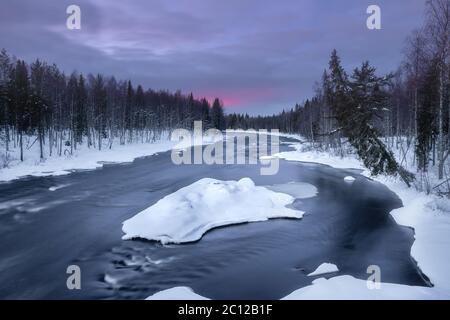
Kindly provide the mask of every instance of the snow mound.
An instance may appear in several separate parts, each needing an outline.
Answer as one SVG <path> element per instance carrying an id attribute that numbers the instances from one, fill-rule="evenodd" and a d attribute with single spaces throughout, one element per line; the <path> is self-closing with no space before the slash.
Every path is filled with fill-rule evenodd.
<path id="1" fill-rule="evenodd" d="M 295 198 L 287 194 L 272 191 L 260 186 L 256 186 L 250 178 L 244 178 L 238 181 L 224 181 L 208 178 L 204 178 L 165 197 L 152 206 L 142 211 L 130 219 L 124 221 L 122 229 L 125 234 L 122 239 L 142 238 L 159 241 L 164 244 L 190 242 L 199 240 L 207 231 L 216 227 L 247 222 L 263 221 L 273 218 L 302 218 L 304 212 L 285 207 L 293 202 Z"/>
<path id="2" fill-rule="evenodd" d="M 158 292 L 146 298 L 146 300 L 209 300 L 209 299 L 194 293 L 192 289 L 188 287 L 184 287 L 180 286 L 182 287 L 176 287 L 161 291 Z"/>
<path id="3" fill-rule="evenodd" d="M 356 179 L 352 176 L 346 176 L 344 179 L 344 181 L 349 182 L 354 182 Z"/>
<path id="4" fill-rule="evenodd" d="M 432 299 L 436 298 L 432 288 L 385 283 L 380 283 L 380 288 L 368 289 L 367 280 L 360 280 L 348 275 L 344 275 L 329 279 L 321 278 L 314 280 L 312 285 L 301 288 L 284 297 L 282 300 L 379 300 L 392 300 L 405 299 L 409 300 L 414 299 Z"/>
<path id="5" fill-rule="evenodd" d="M 309 274 L 307 275 L 310 276 L 315 276 L 330 273 L 337 272 L 339 271 L 338 267 L 334 264 L 330 263 L 322 263 L 316 270 Z"/>

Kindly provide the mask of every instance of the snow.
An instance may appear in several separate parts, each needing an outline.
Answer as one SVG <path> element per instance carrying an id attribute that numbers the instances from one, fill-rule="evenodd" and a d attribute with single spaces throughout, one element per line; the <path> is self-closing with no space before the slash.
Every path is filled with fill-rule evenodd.
<path id="1" fill-rule="evenodd" d="M 60 189 L 64 188 L 70 185 L 68 184 L 64 184 L 60 185 L 54 186 L 49 187 L 49 191 L 53 191 L 52 192 L 57 190 Z"/>
<path id="2" fill-rule="evenodd" d="M 278 184 L 267 186 L 266 187 L 270 190 L 277 192 L 285 193 L 290 195 L 297 199 L 305 199 L 314 197 L 317 195 L 318 191 L 316 187 L 308 183 L 300 182 L 291 182 L 284 184 Z"/>
<path id="3" fill-rule="evenodd" d="M 312 150 L 303 150 L 303 143 L 293 143 L 289 145 L 296 150 L 292 151 L 281 152 L 272 156 L 291 161 L 299 161 L 304 162 L 317 163 L 331 166 L 335 168 L 342 169 L 348 169 L 353 168 L 358 169 L 365 170 L 365 168 L 359 160 L 354 157 L 343 157 L 333 156 L 326 152 L 322 152 L 311 149 Z"/>
<path id="4" fill-rule="evenodd" d="M 304 139 L 301 135 L 295 134 L 291 134 L 279 132 L 273 132 L 267 131 L 269 132 L 264 132 L 256 130 L 249 129 L 249 130 L 232 129 L 228 129 L 224 132 L 231 134 L 240 133 L 249 134 L 247 133 L 258 134 L 265 134 L 292 139 L 294 139 L 300 141 L 304 141 Z"/>
<path id="5" fill-rule="evenodd" d="M 149 156 L 161 152 L 170 150 L 176 144 L 168 139 L 162 139 L 153 143 L 138 143 L 122 145 L 115 142 L 110 150 L 106 145 L 101 151 L 92 147 L 88 148 L 86 144 L 80 144 L 71 156 L 68 152 L 61 156 L 56 155 L 50 156 L 46 155 L 46 159 L 42 162 L 39 158 L 39 151 L 36 143 L 31 149 L 26 151 L 24 161 L 19 160 L 18 150 L 12 153 L 13 160 L 9 162 L 7 167 L 3 168 L 0 165 L 0 181 L 9 181 L 26 176 L 52 176 L 69 174 L 74 170 L 89 170 L 102 167 L 106 163 L 114 163 L 131 162 L 138 157 Z"/>
<path id="6" fill-rule="evenodd" d="M 62 156 L 58 156 L 56 148 L 53 151 L 53 156 L 49 155 L 48 146 L 44 146 L 44 158 L 42 161 L 39 156 L 39 145 L 36 141 L 36 136 L 24 136 L 24 162 L 19 161 L 20 157 L 19 148 L 10 145 L 8 160 L 5 159 L 4 154 L 0 154 L 0 182 L 6 182 L 28 176 L 50 176 L 65 175 L 70 173 L 74 170 L 90 170 L 100 168 L 105 164 L 112 163 L 122 163 L 131 162 L 137 158 L 156 154 L 174 149 L 181 150 L 197 144 L 195 139 L 187 141 L 170 141 L 168 133 L 164 133 L 160 139 L 150 143 L 145 143 L 137 142 L 130 144 L 121 145 L 117 139 L 114 140 L 110 150 L 108 140 L 104 140 L 101 152 L 95 147 L 88 148 L 86 142 L 77 145 L 77 150 L 73 150 L 73 154 L 69 155 L 70 147 L 66 146 L 64 147 Z M 213 143 L 223 139 L 222 135 L 215 135 L 211 134 L 202 137 L 202 144 L 208 144 Z M 272 133 L 276 135 L 300 140 L 301 136 L 279 133 Z M 228 130 L 225 132 L 251 132 L 253 131 L 233 130 Z"/>
<path id="7" fill-rule="evenodd" d="M 346 176 L 345 178 L 344 176 L 344 181 L 349 182 L 354 182 L 356 179 L 354 177 L 350 176 Z"/>
<path id="8" fill-rule="evenodd" d="M 334 264 L 330 263 L 322 263 L 316 270 L 309 274 L 307 275 L 310 276 L 315 276 L 330 273 L 337 272 L 339 271 L 338 267 Z"/>
<path id="9" fill-rule="evenodd" d="M 450 299 L 450 278 L 448 274 L 450 259 L 450 200 L 415 190 L 414 188 L 407 188 L 405 184 L 396 178 L 384 176 L 370 177 L 383 184 L 397 194 L 402 201 L 404 206 L 390 213 L 398 224 L 413 228 L 415 233 L 415 240 L 411 249 L 411 254 L 424 274 L 428 277 L 434 286 L 430 288 L 408 286 L 404 285 L 382 283 L 381 290 L 369 290 L 366 285 L 366 280 L 356 279 L 350 276 L 338 276 L 327 280 L 322 278 L 314 281 L 312 285 L 297 290 L 285 298 L 294 299 L 380 299 Z M 305 150 L 301 143 L 292 144 L 295 150 L 281 153 L 274 155 L 287 160 L 311 162 L 328 165 L 338 168 L 353 168 L 363 170 L 363 175 L 369 177 L 370 173 L 366 170 L 361 162 L 353 155 L 342 157 L 333 155 L 328 152 L 313 151 L 309 149 Z"/>
<path id="10" fill-rule="evenodd" d="M 328 279 L 320 278 L 313 281 L 312 285 L 304 287 L 293 292 L 281 300 L 374 300 L 425 299 L 434 299 L 433 289 L 427 287 L 409 286 L 385 283 L 381 283 L 380 289 L 368 289 L 367 280 L 360 280 L 348 275 L 344 275 Z"/>
<path id="11" fill-rule="evenodd" d="M 251 179 L 245 178 L 238 181 L 224 181 L 208 178 L 204 178 L 163 198 L 153 205 L 123 223 L 122 229 L 125 234 L 122 239 L 141 238 L 158 241 L 164 244 L 171 243 L 180 243 L 197 241 L 209 230 L 221 226 L 249 222 L 263 221 L 273 218 L 302 218 L 304 212 L 285 207 L 295 201 L 294 197 L 287 194 L 272 191 L 265 187 L 255 185 Z"/>
<path id="12" fill-rule="evenodd" d="M 57 155 L 57 150 L 54 150 L 54 155 L 49 157 L 47 147 L 44 149 L 46 158 L 42 161 L 39 157 L 39 147 L 37 143 L 32 143 L 37 138 L 32 136 L 25 137 L 24 150 L 24 162 L 19 161 L 20 157 L 19 148 L 12 149 L 9 153 L 10 160 L 4 163 L 4 159 L 0 158 L 0 182 L 5 182 L 21 178 L 27 176 L 53 176 L 70 174 L 73 170 L 90 170 L 100 168 L 105 164 L 116 163 L 124 163 L 131 162 L 137 158 L 148 156 L 157 155 L 158 153 L 173 150 L 180 150 L 196 145 L 196 141 L 172 141 L 167 134 L 163 134 L 161 138 L 151 143 L 146 143 L 138 142 L 121 145 L 117 138 L 113 143 L 110 149 L 106 139 L 102 146 L 102 150 L 92 147 L 88 149 L 86 141 L 82 144 L 77 144 L 77 150 L 73 150 L 73 154 L 69 155 L 70 147 L 65 147 L 62 157 Z M 209 135 L 203 137 L 201 143 L 206 144 L 214 143 L 220 140 L 220 136 Z"/>
<path id="13" fill-rule="evenodd" d="M 160 291 L 146 298 L 146 300 L 210 300 L 193 292 L 192 288 L 186 287 L 181 286 L 179 287 L 174 287 L 166 290 Z"/>

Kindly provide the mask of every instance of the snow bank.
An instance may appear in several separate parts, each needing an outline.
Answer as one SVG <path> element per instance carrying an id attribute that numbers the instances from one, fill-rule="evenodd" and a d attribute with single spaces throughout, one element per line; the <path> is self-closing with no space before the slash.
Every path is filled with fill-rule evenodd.
<path id="1" fill-rule="evenodd" d="M 194 293 L 192 289 L 188 287 L 175 287 L 166 290 L 160 291 L 146 298 L 146 300 L 209 300 L 209 299 Z"/>
<path id="2" fill-rule="evenodd" d="M 55 148 L 53 156 L 48 155 L 47 146 L 44 151 L 45 158 L 42 162 L 39 156 L 39 144 L 35 142 L 36 137 L 32 136 L 24 137 L 25 158 L 23 162 L 20 161 L 19 148 L 13 148 L 9 153 L 9 159 L 5 165 L 0 158 L 0 182 L 5 182 L 27 176 L 52 176 L 69 174 L 74 170 L 89 170 L 102 167 L 106 163 L 117 163 L 132 162 L 134 159 L 145 156 L 149 156 L 174 149 L 181 150 L 195 145 L 196 141 L 170 141 L 166 133 L 161 139 L 151 143 L 145 143 L 137 142 L 132 144 L 120 145 L 119 141 L 114 141 L 110 150 L 106 140 L 105 140 L 101 151 L 94 147 L 88 148 L 86 142 L 82 144 L 77 145 L 77 150 L 73 150 L 73 154 L 69 155 L 70 147 L 64 147 L 62 156 L 57 156 L 57 151 Z M 223 139 L 222 135 L 211 135 L 202 137 L 202 144 L 208 144 L 213 143 Z M 278 133 L 276 135 L 300 140 L 301 136 Z M 241 130 L 227 130 L 227 132 L 246 132 Z"/>
<path id="3" fill-rule="evenodd" d="M 426 288 L 382 283 L 382 290 L 369 290 L 366 285 L 366 281 L 347 276 L 334 277 L 328 280 L 322 279 L 315 280 L 311 286 L 299 289 L 285 298 L 298 299 L 318 298 L 323 299 L 414 299 L 450 299 L 450 278 L 448 274 L 450 259 L 450 200 L 427 194 L 406 187 L 404 183 L 393 177 L 380 176 L 371 178 L 385 185 L 399 196 L 403 203 L 404 207 L 392 211 L 391 214 L 398 224 L 413 228 L 415 233 L 415 240 L 411 249 L 411 255 L 417 262 L 420 268 L 430 279 L 434 287 Z M 287 160 L 310 162 L 328 165 L 338 168 L 351 168 L 362 169 L 364 175 L 369 176 L 370 174 L 356 157 L 349 157 L 343 158 L 331 155 L 325 152 L 311 151 L 303 151 L 300 144 L 293 144 L 295 151 L 284 152 L 274 155 Z"/>
<path id="4" fill-rule="evenodd" d="M 56 155 L 49 157 L 48 155 L 44 161 L 40 161 L 39 156 L 39 151 L 35 146 L 25 154 L 25 158 L 23 162 L 20 161 L 18 155 L 12 155 L 15 160 L 11 161 L 6 168 L 0 168 L 0 181 L 9 181 L 26 176 L 40 176 L 63 175 L 71 173 L 72 170 L 88 170 L 102 167 L 106 163 L 114 163 L 131 162 L 138 157 L 149 156 L 161 152 L 170 150 L 176 144 L 168 139 L 164 139 L 153 143 L 140 143 L 121 145 L 117 143 L 113 144 L 112 150 L 105 146 L 101 151 L 94 148 L 89 148 L 85 145 L 79 145 L 73 155 L 67 154 L 60 157 Z"/>
<path id="5" fill-rule="evenodd" d="M 354 168 L 356 169 L 365 170 L 365 168 L 359 160 L 354 157 L 348 157 L 344 158 L 333 156 L 328 153 L 314 150 L 302 150 L 302 143 L 293 143 L 289 145 L 296 150 L 292 151 L 281 152 L 272 156 L 291 161 L 298 161 L 305 162 L 318 163 L 331 166 L 335 168 L 344 169 Z"/>
<path id="6" fill-rule="evenodd" d="M 281 300 L 372 300 L 379 300 L 418 299 L 433 299 L 435 296 L 432 288 L 382 283 L 380 289 L 369 289 L 366 280 L 360 280 L 348 275 L 334 277 L 329 279 L 321 278 L 314 280 L 312 285 L 304 287 L 293 292 Z"/>
<path id="7" fill-rule="evenodd" d="M 309 274 L 307 275 L 310 276 L 315 276 L 330 273 L 337 272 L 339 271 L 338 267 L 334 264 L 330 263 L 322 263 L 316 270 Z"/>
<path id="8" fill-rule="evenodd" d="M 303 212 L 285 207 L 294 201 L 294 197 L 287 194 L 275 192 L 263 187 L 255 185 L 251 179 L 245 178 L 238 181 L 223 181 L 207 178 L 200 180 L 165 197 L 152 206 L 141 212 L 123 223 L 122 229 L 125 234 L 122 239 L 142 238 L 159 241 L 164 244 L 190 242 L 198 240 L 209 230 L 221 226 L 247 222 L 264 221 L 271 218 L 299 218 L 303 217 Z"/>
<path id="9" fill-rule="evenodd" d="M 39 157 L 39 147 L 37 143 L 31 144 L 33 137 L 26 137 L 25 147 L 25 155 L 23 163 L 20 161 L 19 148 L 13 149 L 10 153 L 11 160 L 8 162 L 7 167 L 2 168 L 2 164 L 0 161 L 0 182 L 9 181 L 27 176 L 53 176 L 69 174 L 74 170 L 90 170 L 102 167 L 104 164 L 113 163 L 122 163 L 131 162 L 137 158 L 154 155 L 158 153 L 173 150 L 182 150 L 196 145 L 197 141 L 180 141 L 170 140 L 168 134 L 164 134 L 161 139 L 151 143 L 136 142 L 131 144 L 121 145 L 117 139 L 113 142 L 111 150 L 105 140 L 100 151 L 94 147 L 88 148 L 86 143 L 77 145 L 77 150 L 73 150 L 73 154 L 69 155 L 70 147 L 65 147 L 62 156 L 57 156 L 57 150 L 54 150 L 54 155 L 50 157 L 47 150 L 45 148 L 45 159 L 41 161 Z M 205 145 L 220 141 L 221 135 L 209 135 L 204 137 L 200 142 Z"/>

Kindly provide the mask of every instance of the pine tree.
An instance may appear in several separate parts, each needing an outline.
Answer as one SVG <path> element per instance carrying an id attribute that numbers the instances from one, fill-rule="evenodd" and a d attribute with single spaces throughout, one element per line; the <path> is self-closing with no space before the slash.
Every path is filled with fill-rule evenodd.
<path id="1" fill-rule="evenodd" d="M 331 105 L 339 126 L 343 134 L 354 148 L 366 167 L 370 170 L 373 175 L 385 174 L 392 175 L 399 175 L 404 182 L 409 186 L 414 179 L 414 176 L 398 164 L 393 154 L 384 144 L 379 137 L 379 133 L 373 124 L 373 120 L 374 116 L 378 115 L 385 107 L 387 99 L 387 94 L 384 89 L 392 76 L 382 77 L 375 76 L 375 68 L 371 67 L 368 62 L 364 62 L 361 67 L 354 70 L 351 82 L 340 64 L 336 51 L 333 51 L 330 62 L 330 69 L 332 88 Z"/>
<path id="2" fill-rule="evenodd" d="M 23 136 L 26 132 L 29 127 L 31 117 L 30 106 L 30 93 L 28 71 L 26 65 L 24 61 L 19 60 L 16 65 L 14 71 L 13 80 L 10 87 L 9 93 L 10 99 L 15 107 L 16 115 L 16 121 L 19 138 L 20 156 L 20 160 L 23 161 L 24 160 L 23 145 Z"/>
<path id="3" fill-rule="evenodd" d="M 211 119 L 213 127 L 220 130 L 224 130 L 226 126 L 223 108 L 222 104 L 218 98 L 216 98 L 213 103 L 213 105 L 211 111 Z"/>

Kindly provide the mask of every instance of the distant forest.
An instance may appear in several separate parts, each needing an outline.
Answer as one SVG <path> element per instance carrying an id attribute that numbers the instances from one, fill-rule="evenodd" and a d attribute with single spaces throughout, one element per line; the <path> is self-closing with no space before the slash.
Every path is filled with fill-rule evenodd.
<path id="1" fill-rule="evenodd" d="M 50 156 L 56 154 L 60 155 L 67 149 L 71 153 L 84 141 L 91 147 L 100 149 L 110 147 L 116 137 L 120 144 L 139 142 L 152 142 L 159 138 L 162 133 L 175 128 L 192 128 L 194 120 L 202 120 L 204 128 L 215 127 L 219 129 L 226 129 L 223 106 L 220 100 L 216 98 L 212 105 L 205 99 L 194 99 L 192 94 L 184 95 L 180 92 L 156 91 L 145 89 L 140 85 L 135 86 L 129 81 L 124 81 L 98 74 L 83 75 L 75 72 L 68 76 L 55 65 L 50 65 L 38 59 L 30 64 L 11 56 L 3 49 L 0 54 L 0 138 L 7 156 L 11 147 L 20 147 L 20 159 L 23 161 L 23 135 L 35 136 L 40 148 L 40 157 L 44 159 L 44 153 Z"/>

